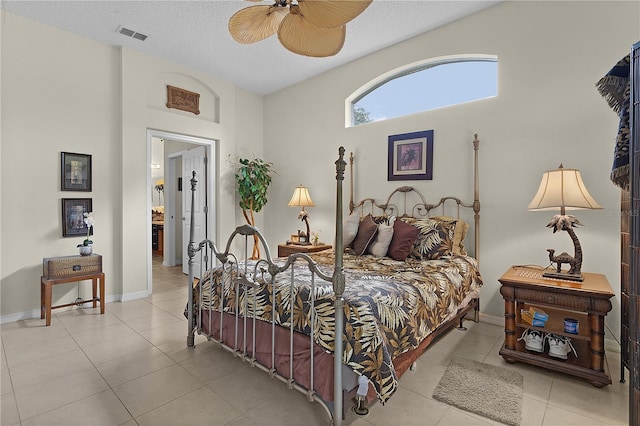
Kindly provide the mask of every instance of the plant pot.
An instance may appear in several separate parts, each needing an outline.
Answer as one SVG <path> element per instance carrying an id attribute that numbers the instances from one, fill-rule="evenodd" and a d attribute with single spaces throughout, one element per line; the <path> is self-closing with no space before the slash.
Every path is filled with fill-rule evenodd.
<path id="1" fill-rule="evenodd" d="M 92 246 L 90 245 L 85 246 L 83 245 L 84 246 L 79 246 L 79 251 L 80 255 L 85 256 L 91 255 L 92 253 Z"/>

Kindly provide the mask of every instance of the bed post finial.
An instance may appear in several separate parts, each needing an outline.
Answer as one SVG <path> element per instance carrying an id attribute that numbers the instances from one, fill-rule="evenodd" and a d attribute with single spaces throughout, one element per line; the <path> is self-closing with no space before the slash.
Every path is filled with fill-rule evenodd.
<path id="1" fill-rule="evenodd" d="M 335 163 L 336 165 L 336 180 L 344 180 L 344 172 L 346 169 L 346 162 L 344 159 L 345 150 L 344 147 L 339 147 L 339 156 L 338 161 L 337 159 Z"/>

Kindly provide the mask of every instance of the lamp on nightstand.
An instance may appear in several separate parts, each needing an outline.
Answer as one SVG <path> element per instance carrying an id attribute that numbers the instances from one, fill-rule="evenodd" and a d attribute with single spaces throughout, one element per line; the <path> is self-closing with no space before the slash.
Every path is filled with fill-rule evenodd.
<path id="1" fill-rule="evenodd" d="M 573 228 L 583 224 L 574 216 L 566 214 L 566 210 L 585 209 L 598 209 L 602 208 L 593 198 L 586 189 L 579 170 L 573 169 L 565 169 L 561 163 L 559 168 L 544 173 L 538 191 L 528 206 L 528 210 L 549 210 L 560 209 L 560 214 L 554 216 L 546 226 L 552 228 L 554 233 L 560 230 L 567 231 L 574 244 L 574 257 L 565 252 L 556 255 L 554 249 L 548 249 L 550 261 L 557 264 L 556 272 L 545 272 L 543 276 L 553 278 L 575 281 L 584 281 L 581 273 L 582 257 L 582 251 L 580 243 Z M 563 263 L 569 264 L 570 268 L 566 273 L 561 270 Z"/>
<path id="2" fill-rule="evenodd" d="M 308 212 L 305 211 L 305 207 L 311 207 L 315 206 L 308 192 L 308 188 L 300 185 L 295 188 L 290 201 L 289 200 L 288 206 L 293 207 L 302 207 L 302 209 L 298 216 L 299 219 L 306 223 L 306 231 L 305 238 L 304 242 L 299 243 L 305 245 L 310 244 L 310 229 L 308 219 Z"/>

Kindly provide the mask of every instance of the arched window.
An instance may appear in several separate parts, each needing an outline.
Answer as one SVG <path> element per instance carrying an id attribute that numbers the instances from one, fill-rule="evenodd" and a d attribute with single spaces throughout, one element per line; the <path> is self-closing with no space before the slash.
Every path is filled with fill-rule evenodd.
<path id="1" fill-rule="evenodd" d="M 475 55 L 473 56 L 460 56 L 426 60 L 396 69 L 371 81 L 353 94 L 347 101 L 347 127 L 408 115 L 438 108 L 497 96 L 497 56 Z"/>

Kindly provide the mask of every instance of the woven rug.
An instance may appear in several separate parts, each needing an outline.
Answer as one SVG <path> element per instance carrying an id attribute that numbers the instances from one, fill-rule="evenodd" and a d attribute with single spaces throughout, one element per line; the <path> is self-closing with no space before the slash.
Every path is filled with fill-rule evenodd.
<path id="1" fill-rule="evenodd" d="M 519 373 L 500 367 L 461 358 L 453 358 L 442 377 L 433 394 L 433 398 L 437 400 L 467 411 L 510 425 L 518 426 L 521 421 L 521 416 L 523 377 Z"/>

